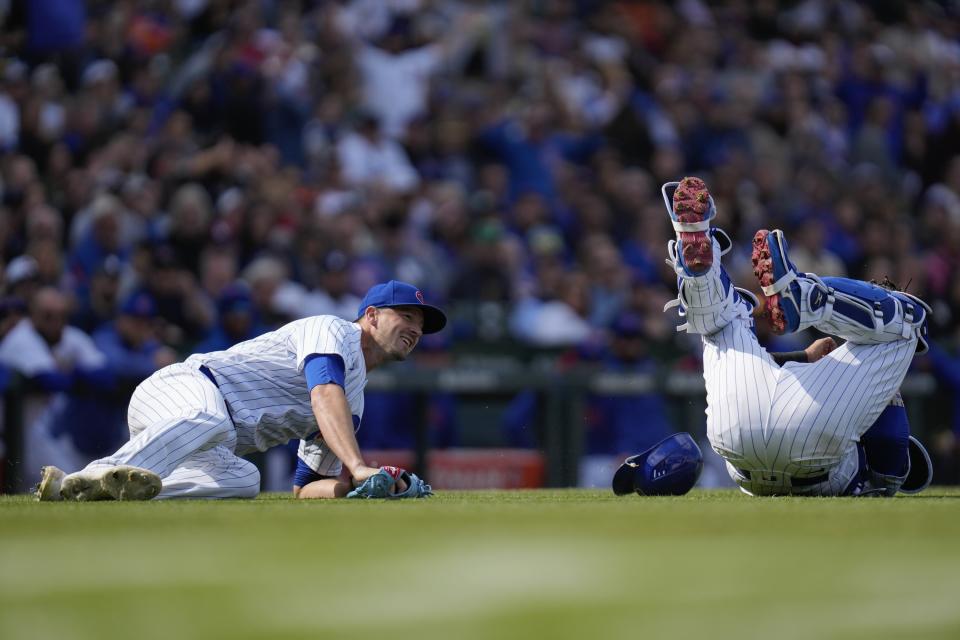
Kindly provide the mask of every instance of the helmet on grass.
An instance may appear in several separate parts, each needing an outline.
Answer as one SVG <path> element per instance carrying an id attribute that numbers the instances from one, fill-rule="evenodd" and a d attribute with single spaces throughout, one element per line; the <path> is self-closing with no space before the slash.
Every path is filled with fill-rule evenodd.
<path id="1" fill-rule="evenodd" d="M 697 481 L 702 470 L 703 458 L 701 450 L 691 435 L 682 431 L 667 437 L 641 453 L 627 458 L 614 475 L 612 485 L 615 495 L 624 495 L 635 492 L 641 495 L 682 495 L 690 491 Z"/>

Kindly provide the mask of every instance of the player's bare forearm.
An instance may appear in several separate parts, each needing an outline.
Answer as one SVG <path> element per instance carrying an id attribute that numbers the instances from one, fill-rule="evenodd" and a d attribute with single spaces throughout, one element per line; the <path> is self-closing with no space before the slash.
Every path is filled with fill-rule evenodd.
<path id="1" fill-rule="evenodd" d="M 793 362 L 812 363 L 817 361 L 830 353 L 838 346 L 835 340 L 829 336 L 817 340 L 812 343 L 805 349 L 801 351 L 787 352 L 776 352 L 770 354 L 776 363 L 781 366 L 787 362 Z"/>
<path id="2" fill-rule="evenodd" d="M 356 480 L 360 481 L 378 471 L 366 465 L 363 459 L 355 436 L 351 413 L 342 388 L 336 384 L 316 385 L 311 391 L 311 406 L 323 440 Z"/>
<path id="3" fill-rule="evenodd" d="M 328 478 L 314 481 L 302 487 L 294 487 L 294 496 L 300 499 L 319 499 L 342 498 L 351 490 L 352 486 L 349 479 L 337 478 Z"/>
<path id="4" fill-rule="evenodd" d="M 833 338 L 828 336 L 817 340 L 812 343 L 805 350 L 807 354 L 808 362 L 813 363 L 824 357 L 837 348 L 838 344 Z"/>

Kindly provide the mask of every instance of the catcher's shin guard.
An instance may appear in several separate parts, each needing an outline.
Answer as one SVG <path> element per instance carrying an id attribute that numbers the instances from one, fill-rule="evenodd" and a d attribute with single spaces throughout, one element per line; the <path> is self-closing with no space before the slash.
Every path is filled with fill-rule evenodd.
<path id="1" fill-rule="evenodd" d="M 910 494 L 916 494 L 921 492 L 931 485 L 933 474 L 933 468 L 931 458 L 922 443 L 913 436 L 909 436 L 909 442 L 906 472 L 902 475 L 884 474 L 871 469 L 868 478 L 870 487 L 881 492 L 883 496 L 892 497 L 897 493 Z"/>
<path id="2" fill-rule="evenodd" d="M 910 294 L 888 290 L 865 282 L 843 278 L 824 278 L 799 272 L 788 258 L 786 241 L 781 230 L 759 230 L 754 237 L 752 260 L 755 272 L 767 302 L 767 310 L 775 333 L 788 333 L 802 330 L 812 326 L 826 333 L 838 336 L 856 344 L 877 344 L 918 337 L 918 353 L 926 352 L 926 320 L 930 310 L 926 304 Z"/>
<path id="3" fill-rule="evenodd" d="M 712 247 L 711 221 L 716 215 L 716 207 L 702 179 L 694 177 L 686 177 L 678 182 L 670 182 L 663 184 L 661 190 L 667 211 L 677 235 L 675 242 L 676 267 L 686 276 L 690 277 L 704 275 L 713 264 L 714 258 Z"/>
<path id="4" fill-rule="evenodd" d="M 916 437 L 909 436 L 909 470 L 903 482 L 899 488 L 899 493 L 914 494 L 921 492 L 931 484 L 933 477 L 933 468 L 931 459 L 926 449 Z"/>
<path id="5" fill-rule="evenodd" d="M 910 471 L 909 440 L 909 422 L 902 398 L 898 392 L 866 432 L 861 436 L 860 443 L 864 451 L 868 473 L 867 478 L 870 488 L 877 490 L 883 495 L 891 497 L 901 488 Z"/>
<path id="6" fill-rule="evenodd" d="M 736 318 L 742 318 L 752 323 L 752 311 L 759 303 L 756 297 L 748 290 L 734 287 L 724 268 L 716 261 L 706 274 L 698 277 L 685 277 L 679 262 L 676 243 L 672 241 L 667 245 L 670 256 L 667 263 L 672 265 L 678 274 L 678 297 L 664 305 L 664 311 L 673 308 L 678 308 L 678 314 L 686 320 L 676 330 L 697 334 L 709 335 L 717 332 Z M 714 237 L 713 249 L 716 256 L 721 254 L 720 245 Z"/>

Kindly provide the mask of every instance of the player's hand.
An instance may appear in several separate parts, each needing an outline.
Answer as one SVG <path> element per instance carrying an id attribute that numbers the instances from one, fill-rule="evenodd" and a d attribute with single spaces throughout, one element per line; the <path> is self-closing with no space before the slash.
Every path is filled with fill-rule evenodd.
<path id="1" fill-rule="evenodd" d="M 432 488 L 414 475 L 399 467 L 385 466 L 379 469 L 377 473 L 367 478 L 346 495 L 347 498 L 396 498 L 425 497 L 432 494 Z"/>
<path id="2" fill-rule="evenodd" d="M 352 477 L 353 483 L 355 486 L 361 484 L 363 481 L 379 472 L 379 467 L 371 467 L 363 465 L 359 465 L 351 470 L 350 473 Z"/>
<path id="3" fill-rule="evenodd" d="M 831 337 L 826 337 L 817 340 L 810 345 L 805 350 L 809 363 L 813 363 L 832 352 L 838 346 L 835 340 Z"/>
<path id="4" fill-rule="evenodd" d="M 354 486 L 360 485 L 363 481 L 379 472 L 381 468 L 377 467 L 359 466 L 352 473 Z M 401 478 L 397 478 L 394 488 L 394 493 L 401 493 L 407 489 L 408 487 L 407 483 Z"/>
<path id="5" fill-rule="evenodd" d="M 354 487 L 361 485 L 366 479 L 378 473 L 381 468 L 362 466 L 352 472 L 353 482 Z M 401 477 L 397 477 L 391 493 L 397 494 L 405 492 L 409 487 L 408 483 Z"/>

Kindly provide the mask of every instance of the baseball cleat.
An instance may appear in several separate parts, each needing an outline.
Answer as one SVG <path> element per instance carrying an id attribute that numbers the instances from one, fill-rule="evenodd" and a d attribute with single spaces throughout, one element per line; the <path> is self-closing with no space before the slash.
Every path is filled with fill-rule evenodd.
<path id="1" fill-rule="evenodd" d="M 162 481 L 158 475 L 148 470 L 136 467 L 123 465 L 88 471 L 84 470 L 66 476 L 62 481 L 61 494 L 64 499 L 80 501 L 115 500 L 150 500 L 158 495 L 162 487 Z"/>
<path id="2" fill-rule="evenodd" d="M 800 288 L 795 282 L 798 272 L 787 256 L 787 245 L 782 231 L 778 230 L 771 231 L 763 229 L 756 232 L 753 241 L 752 257 L 753 271 L 761 286 L 766 302 L 764 312 L 769 319 L 775 333 L 782 334 L 796 331 L 800 323 Z"/>
<path id="3" fill-rule="evenodd" d="M 679 182 L 671 182 L 663 185 L 661 191 L 677 237 L 676 254 L 683 269 L 687 275 L 696 276 L 705 274 L 713 264 L 713 257 L 712 235 L 710 231 L 710 221 L 716 214 L 715 205 L 703 180 L 696 177 L 685 177 Z"/>
<path id="4" fill-rule="evenodd" d="M 41 480 L 35 491 L 37 501 L 58 501 L 62 500 L 61 492 L 61 485 L 63 480 L 66 475 L 64 471 L 54 466 L 44 466 L 41 470 Z"/>

